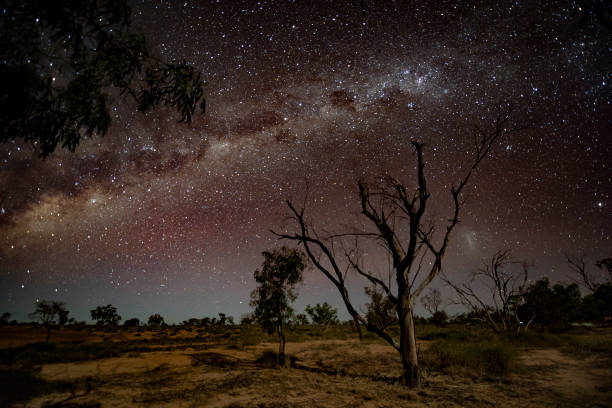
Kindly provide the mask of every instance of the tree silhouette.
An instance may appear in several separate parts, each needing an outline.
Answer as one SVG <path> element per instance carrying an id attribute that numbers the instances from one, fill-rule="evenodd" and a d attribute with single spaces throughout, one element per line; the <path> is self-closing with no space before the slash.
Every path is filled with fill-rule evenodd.
<path id="1" fill-rule="evenodd" d="M 435 288 L 429 288 L 428 293 L 421 297 L 421 303 L 424 307 L 431 315 L 429 321 L 435 325 L 441 325 L 445 324 L 448 319 L 448 316 L 445 311 L 441 309 L 442 303 L 442 298 L 439 289 Z"/>
<path id="2" fill-rule="evenodd" d="M 276 330 L 279 337 L 279 364 L 284 365 L 285 361 L 286 323 L 293 313 L 290 303 L 296 299 L 295 285 L 302 281 L 302 273 L 307 265 L 307 259 L 304 253 L 297 250 L 284 247 L 276 250 L 263 252 L 264 260 L 261 269 L 254 272 L 254 277 L 258 286 L 251 294 L 251 306 L 255 307 L 254 318 L 270 333 Z"/>
<path id="3" fill-rule="evenodd" d="M 569 285 L 557 284 L 551 287 L 548 278 L 543 278 L 528 287 L 523 295 L 523 303 L 519 306 L 518 311 L 519 315 L 528 318 L 532 319 L 534 324 L 541 329 L 556 331 L 567 330 L 570 326 L 571 322 L 578 320 L 581 307 L 581 297 L 578 285 L 574 283 Z"/>
<path id="4" fill-rule="evenodd" d="M 582 300 L 581 315 L 581 319 L 589 321 L 595 321 L 601 323 L 609 323 L 612 318 L 612 283 L 607 282 L 597 285 L 594 292 L 585 296 Z"/>
<path id="5" fill-rule="evenodd" d="M 308 325 L 309 323 L 308 317 L 306 314 L 302 313 L 299 313 L 294 316 L 293 323 L 296 325 Z"/>
<path id="6" fill-rule="evenodd" d="M 578 284 L 583 286 L 591 292 L 595 292 L 598 286 L 605 283 L 612 284 L 612 258 L 604 258 L 595 262 L 595 266 L 606 273 L 603 279 L 597 276 L 587 268 L 584 255 L 578 256 L 566 255 L 566 260 L 574 276 L 574 281 Z"/>
<path id="7" fill-rule="evenodd" d="M 90 313 L 93 320 L 96 320 L 99 326 L 116 326 L 122 318 L 117 313 L 117 309 L 109 303 L 108 305 L 104 306 L 97 306 L 96 309 L 91 310 Z"/>
<path id="8" fill-rule="evenodd" d="M 379 330 L 384 331 L 391 325 L 397 322 L 396 305 L 383 290 L 378 288 L 375 284 L 370 287 L 365 287 L 364 290 L 366 294 L 369 298 L 370 302 L 365 304 L 366 308 L 366 312 L 365 316 L 368 324 L 378 328 Z"/>
<path id="9" fill-rule="evenodd" d="M 137 318 L 132 318 L 125 320 L 125 321 L 123 325 L 125 327 L 136 327 L 140 326 L 140 320 Z"/>
<path id="10" fill-rule="evenodd" d="M 117 97 L 130 97 L 142 112 L 160 105 L 170 106 L 178 111 L 181 122 L 189 122 L 197 109 L 204 110 L 204 83 L 196 69 L 184 62 L 166 62 L 150 54 L 143 36 L 130 31 L 130 8 L 125 0 L 8 0 L 3 3 L 3 12 L 0 18 L 0 53 L 2 60 L 0 67 L 0 124 L 0 142 L 22 139 L 33 144 L 44 158 L 53 152 L 58 144 L 74 152 L 81 138 L 105 134 L 111 125 L 110 106 Z"/>
<path id="11" fill-rule="evenodd" d="M 431 194 L 428 188 L 425 170 L 424 142 L 412 141 L 416 157 L 416 187 L 413 193 L 404 183 L 390 177 L 384 183 L 378 184 L 373 188 L 360 179 L 358 183 L 361 211 L 372 228 L 372 232 L 352 234 L 339 234 L 321 238 L 305 218 L 305 208 L 297 209 L 291 201 L 287 201 L 293 219 L 297 225 L 297 231 L 293 233 L 274 233 L 279 237 L 297 241 L 304 246 L 305 251 L 313 263 L 337 288 L 348 312 L 356 323 L 360 323 L 394 347 L 401 354 L 404 373 L 401 380 L 408 386 L 419 387 L 420 381 L 413 312 L 415 301 L 439 273 L 452 233 L 459 221 L 459 217 L 463 203 L 463 192 L 475 170 L 500 138 L 523 128 L 512 123 L 512 104 L 499 107 L 490 129 L 475 129 L 473 135 L 474 144 L 472 161 L 463 177 L 449 189 L 453 205 L 452 212 L 440 234 L 436 235 L 436 230 L 425 216 Z M 381 244 L 392 260 L 394 287 L 390 278 L 386 282 L 374 272 L 367 271 L 360 263 L 360 252 L 358 248 L 353 251 L 345 251 L 347 263 L 360 275 L 367 279 L 370 283 L 381 288 L 395 306 L 400 328 L 399 342 L 388 332 L 367 321 L 352 304 L 346 284 L 346 271 L 341 266 L 333 249 L 340 245 L 336 242 L 347 236 L 372 238 Z M 426 256 L 431 259 L 430 267 L 426 272 L 421 261 Z"/>
<path id="12" fill-rule="evenodd" d="M 49 342 L 51 330 L 55 327 L 63 325 L 69 321 L 68 317 L 69 311 L 67 310 L 64 302 L 48 301 L 44 300 L 36 303 L 35 311 L 28 316 L 32 319 L 37 320 L 46 328 L 46 337 L 45 342 Z"/>
<path id="13" fill-rule="evenodd" d="M 321 325 L 340 324 L 337 315 L 337 310 L 330 305 L 326 301 L 322 304 L 317 303 L 314 307 L 307 305 L 305 311 L 310 317 L 313 324 Z"/>
<path id="14" fill-rule="evenodd" d="M 148 319 L 148 325 L 150 326 L 157 327 L 161 327 L 164 323 L 164 318 L 159 314 L 152 314 Z"/>
<path id="15" fill-rule="evenodd" d="M 428 293 L 421 297 L 421 303 L 424 307 L 432 316 L 439 312 L 442 301 L 440 290 L 436 288 L 429 288 Z"/>
<path id="16" fill-rule="evenodd" d="M 8 324 L 11 313 L 7 312 L 4 312 L 0 318 L 0 328 Z"/>

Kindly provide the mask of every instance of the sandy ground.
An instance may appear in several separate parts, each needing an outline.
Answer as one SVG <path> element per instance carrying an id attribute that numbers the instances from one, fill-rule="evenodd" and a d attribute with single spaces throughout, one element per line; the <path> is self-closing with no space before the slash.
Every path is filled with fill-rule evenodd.
<path id="1" fill-rule="evenodd" d="M 524 369 L 509 378 L 501 380 L 483 380 L 426 373 L 424 386 L 418 392 L 388 381 L 388 377 L 399 375 L 401 366 L 398 354 L 389 347 L 377 342 L 360 342 L 353 340 L 335 340 L 288 343 L 286 352 L 297 359 L 298 368 L 263 368 L 254 361 L 264 350 L 276 350 L 276 344 L 264 343 L 242 349 L 219 348 L 145 352 L 135 356 L 76 363 L 49 364 L 42 367 L 41 374 L 46 380 L 69 380 L 75 385 L 70 392 L 48 394 L 15 406 L 32 407 L 314 407 L 554 407 L 612 407 L 612 368 L 608 362 L 591 357 L 583 359 L 569 357 L 556 350 L 532 350 L 522 355 Z"/>
<path id="2" fill-rule="evenodd" d="M 559 350 L 552 349 L 534 350 L 522 356 L 522 362 L 530 369 L 535 370 L 535 375 L 529 376 L 538 386 L 561 396 L 560 400 L 573 401 L 587 400 L 591 402 L 593 407 L 599 401 L 601 406 L 612 406 L 612 368 L 609 361 L 604 360 L 600 357 L 587 357 L 583 359 L 574 359 L 562 354 Z M 610 405 L 604 405 L 605 401 Z"/>

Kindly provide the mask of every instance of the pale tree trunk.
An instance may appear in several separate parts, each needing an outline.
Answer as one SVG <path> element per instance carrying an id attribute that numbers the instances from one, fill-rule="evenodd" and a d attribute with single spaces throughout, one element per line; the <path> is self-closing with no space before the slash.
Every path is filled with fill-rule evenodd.
<path id="1" fill-rule="evenodd" d="M 298 241 L 302 244 L 313 265 L 327 277 L 337 288 L 352 318 L 363 324 L 366 329 L 376 334 L 398 350 L 402 358 L 404 372 L 403 381 L 407 386 L 416 387 L 420 385 L 419 370 L 413 314 L 413 302 L 441 271 L 443 260 L 454 229 L 459 222 L 460 211 L 464 201 L 462 193 L 473 173 L 499 138 L 525 128 L 512 122 L 512 104 L 507 103 L 498 107 L 491 129 L 477 128 L 474 132 L 474 158 L 465 175 L 455 184 L 451 185 L 450 189 L 453 205 L 453 211 L 445 226 L 436 228 L 428 221 L 430 217 L 426 216 L 427 203 L 431 195 L 427 185 L 423 152 L 424 142 L 411 141 L 417 157 L 416 191 L 389 177 L 386 185 L 381 186 L 371 195 L 366 184 L 359 179 L 358 183 L 362 214 L 370 220 L 376 229 L 372 232 L 337 234 L 321 240 L 304 219 L 304 206 L 298 211 L 289 200 L 287 203 L 298 226 L 298 231 L 290 234 L 273 233 L 281 238 Z M 351 304 L 345 282 L 346 272 L 337 261 L 334 252 L 334 238 L 343 246 L 342 237 L 351 237 L 355 239 L 355 253 L 345 251 L 346 260 L 354 270 L 374 285 L 381 287 L 391 302 L 396 305 L 400 328 L 400 344 L 383 328 L 369 322 Z M 397 294 L 393 293 L 390 283 L 359 267 L 357 240 L 361 235 L 381 241 L 393 261 L 397 283 Z M 427 254 L 434 261 L 427 272 L 421 262 Z M 420 272 L 424 272 L 417 281 Z M 441 234 L 433 234 L 441 230 Z"/>
<path id="2" fill-rule="evenodd" d="M 400 353 L 402 360 L 403 370 L 402 383 L 408 386 L 415 388 L 420 386 L 420 380 L 418 360 L 415 332 L 415 326 L 413 316 L 413 311 L 411 303 L 407 296 L 403 296 L 399 303 L 398 310 L 400 326 Z"/>

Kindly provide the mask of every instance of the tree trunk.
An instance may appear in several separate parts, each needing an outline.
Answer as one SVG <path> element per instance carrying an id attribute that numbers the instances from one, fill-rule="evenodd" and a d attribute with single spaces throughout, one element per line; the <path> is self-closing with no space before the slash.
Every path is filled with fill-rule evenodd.
<path id="1" fill-rule="evenodd" d="M 48 343 L 50 338 L 51 327 L 49 324 L 46 328 L 46 338 L 45 342 Z"/>
<path id="2" fill-rule="evenodd" d="M 400 302 L 399 311 L 400 317 L 399 321 L 400 325 L 400 353 L 402 358 L 403 372 L 402 382 L 407 386 L 417 389 L 420 385 L 420 379 L 416 344 L 415 329 L 412 306 L 407 296 L 403 296 Z"/>
<path id="3" fill-rule="evenodd" d="M 363 339 L 363 337 L 360 323 L 359 322 L 356 317 L 353 317 L 353 322 L 352 322 L 358 335 L 360 343 Z"/>
<path id="4" fill-rule="evenodd" d="M 278 354 L 279 360 L 279 365 L 284 366 L 285 364 L 285 347 L 286 339 L 282 324 L 281 323 L 278 327 L 279 343 L 279 350 Z"/>

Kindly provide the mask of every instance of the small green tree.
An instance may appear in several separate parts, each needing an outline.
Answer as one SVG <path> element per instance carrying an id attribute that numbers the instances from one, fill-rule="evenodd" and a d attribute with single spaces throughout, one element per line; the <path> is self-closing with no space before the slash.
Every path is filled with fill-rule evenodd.
<path id="1" fill-rule="evenodd" d="M 164 318 L 159 314 L 152 314 L 148 319 L 148 324 L 149 326 L 160 327 L 164 324 Z"/>
<path id="2" fill-rule="evenodd" d="M 308 325 L 309 323 L 308 317 L 307 315 L 303 313 L 299 313 L 294 316 L 294 324 L 297 325 Z"/>
<path id="3" fill-rule="evenodd" d="M 310 317 L 313 324 L 322 325 L 339 324 L 339 320 L 337 316 L 337 309 L 334 308 L 326 302 L 322 304 L 317 303 L 314 307 L 307 305 L 305 311 Z"/>
<path id="4" fill-rule="evenodd" d="M 96 309 L 91 310 L 90 313 L 93 320 L 96 320 L 99 326 L 116 326 L 122 318 L 117 313 L 117 309 L 109 303 L 108 305 L 104 306 L 97 306 Z"/>
<path id="5" fill-rule="evenodd" d="M 218 319 L 217 324 L 223 326 L 229 325 L 230 326 L 234 324 L 232 316 L 228 316 L 224 313 L 219 313 L 218 315 Z"/>
<path id="6" fill-rule="evenodd" d="M 370 303 L 366 303 L 366 313 L 365 317 L 368 324 L 374 326 L 380 330 L 384 330 L 391 325 L 398 322 L 396 314 L 396 306 L 386 294 L 375 285 L 371 287 L 365 287 L 364 290 L 366 294 L 370 299 Z"/>
<path id="7" fill-rule="evenodd" d="M 581 319 L 587 321 L 593 321 L 601 323 L 604 323 L 612 317 L 612 283 L 606 283 L 597 285 L 594 292 L 585 296 L 582 300 L 581 311 Z"/>
<path id="8" fill-rule="evenodd" d="M 302 281 L 302 273 L 307 265 L 307 259 L 305 254 L 298 250 L 283 247 L 276 250 L 263 252 L 264 260 L 261 269 L 254 272 L 254 277 L 258 286 L 251 294 L 251 306 L 255 307 L 254 314 L 255 319 L 270 333 L 276 330 L 279 337 L 279 364 L 285 365 L 286 322 L 293 312 L 289 304 L 296 299 L 295 285 Z"/>
<path id="9" fill-rule="evenodd" d="M 35 311 L 28 316 L 32 319 L 37 320 L 46 328 L 46 338 L 45 342 L 49 342 L 50 335 L 52 328 L 63 325 L 69 321 L 68 315 L 70 311 L 66 310 L 65 302 L 47 301 L 36 302 Z"/>
<path id="10" fill-rule="evenodd" d="M 137 318 L 133 318 L 126 320 L 123 325 L 125 327 L 136 327 L 140 326 L 140 320 Z"/>
<path id="11" fill-rule="evenodd" d="M 581 298 L 578 286 L 577 284 L 564 285 L 559 283 L 551 287 L 548 278 L 542 278 L 527 288 L 523 296 L 523 302 L 518 309 L 518 314 L 524 322 L 528 317 L 532 319 L 534 324 L 543 330 L 560 331 L 566 330 L 570 327 L 570 323 L 578 319 L 581 308 Z"/>

